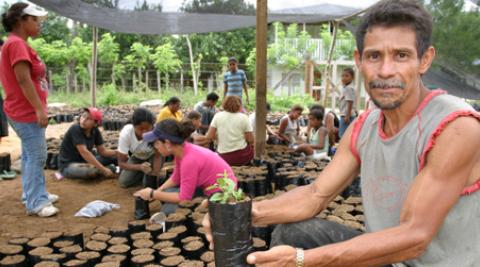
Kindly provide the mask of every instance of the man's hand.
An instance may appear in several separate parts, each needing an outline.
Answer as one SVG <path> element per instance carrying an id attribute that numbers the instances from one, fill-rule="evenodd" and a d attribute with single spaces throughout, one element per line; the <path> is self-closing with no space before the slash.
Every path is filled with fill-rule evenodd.
<path id="1" fill-rule="evenodd" d="M 213 238 L 210 220 L 209 213 L 206 213 L 203 219 L 202 224 L 203 227 L 205 231 L 206 238 L 209 243 L 209 247 L 212 251 L 213 249 Z M 255 221 L 258 216 L 258 211 L 256 203 L 252 203 L 252 221 L 255 225 Z M 208 207 L 208 200 L 204 200 L 201 204 L 200 206 L 204 207 Z"/>
<path id="2" fill-rule="evenodd" d="M 134 193 L 134 196 L 142 198 L 142 199 L 147 201 L 151 200 L 150 195 L 153 189 L 148 187 L 143 189 L 142 189 Z"/>
<path id="3" fill-rule="evenodd" d="M 344 116 L 345 125 L 346 123 L 347 125 L 350 124 L 350 116 Z"/>
<path id="4" fill-rule="evenodd" d="M 112 177 L 115 174 L 108 168 L 104 167 L 100 170 L 102 174 L 102 175 L 108 178 Z"/>
<path id="5" fill-rule="evenodd" d="M 48 125 L 48 117 L 43 110 L 41 110 L 36 112 L 37 122 L 38 126 L 42 128 L 46 128 Z"/>
<path id="6" fill-rule="evenodd" d="M 150 163 L 149 162 L 145 162 L 140 165 L 140 167 L 141 171 L 145 174 L 148 174 L 152 172 L 152 168 Z"/>
<path id="7" fill-rule="evenodd" d="M 294 267 L 296 264 L 296 249 L 290 246 L 278 246 L 271 249 L 267 251 L 261 252 L 257 252 L 249 254 L 247 258 L 247 262 L 258 267 Z"/>

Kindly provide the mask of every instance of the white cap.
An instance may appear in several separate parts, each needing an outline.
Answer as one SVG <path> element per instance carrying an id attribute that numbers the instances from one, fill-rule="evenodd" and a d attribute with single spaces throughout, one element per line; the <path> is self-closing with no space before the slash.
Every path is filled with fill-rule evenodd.
<path id="1" fill-rule="evenodd" d="M 46 17 L 48 13 L 47 11 L 43 10 L 32 4 L 28 4 L 28 6 L 22 10 L 23 14 L 37 17 L 42 18 L 46 18 Z"/>

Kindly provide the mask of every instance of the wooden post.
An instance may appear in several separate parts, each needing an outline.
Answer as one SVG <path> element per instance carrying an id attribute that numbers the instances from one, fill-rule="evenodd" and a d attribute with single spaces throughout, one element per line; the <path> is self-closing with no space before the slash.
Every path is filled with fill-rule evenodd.
<path id="1" fill-rule="evenodd" d="M 335 23 L 333 23 L 334 28 L 332 41 L 331 42 L 328 56 L 325 71 L 325 75 L 324 75 L 326 83 L 325 86 L 325 96 L 323 106 L 325 107 L 327 106 L 328 96 L 331 86 L 331 63 L 335 46 L 337 36 L 337 32 L 338 24 L 336 21 Z"/>
<path id="2" fill-rule="evenodd" d="M 255 111 L 256 116 L 255 121 L 256 125 L 255 134 L 255 160 L 261 160 L 265 150 L 266 140 L 266 103 L 267 83 L 266 79 L 267 75 L 267 37 L 268 33 L 267 16 L 267 0 L 257 0 L 256 21 L 256 113 Z"/>
<path id="3" fill-rule="evenodd" d="M 307 95 L 311 95 L 312 91 L 313 82 L 314 78 L 313 76 L 314 72 L 314 64 L 310 56 L 307 56 L 306 60 L 305 61 L 305 67 L 304 82 L 305 84 L 304 89 L 304 93 Z"/>
<path id="4" fill-rule="evenodd" d="M 97 78 L 96 80 L 97 64 L 97 47 L 98 37 L 97 28 L 93 26 L 93 37 L 92 60 L 91 84 L 92 107 L 96 107 L 96 86 Z"/>

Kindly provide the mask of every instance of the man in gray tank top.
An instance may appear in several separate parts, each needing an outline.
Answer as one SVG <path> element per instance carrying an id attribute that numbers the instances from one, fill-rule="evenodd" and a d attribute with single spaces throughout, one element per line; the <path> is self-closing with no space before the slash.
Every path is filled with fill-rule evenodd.
<path id="1" fill-rule="evenodd" d="M 374 103 L 379 108 L 363 114 L 350 125 L 341 141 L 334 158 L 313 184 L 297 188 L 273 199 L 254 203 L 252 210 L 253 223 L 257 225 L 278 224 L 272 236 L 272 247 L 269 251 L 252 253 L 247 258 L 248 263 L 263 267 L 278 266 L 383 266 L 387 265 L 421 267 L 459 267 L 480 266 L 480 115 L 463 101 L 440 90 L 429 91 L 422 83 L 421 76 L 428 71 L 435 56 L 435 50 L 431 45 L 432 18 L 415 0 L 382 0 L 367 11 L 356 33 L 357 47 L 355 58 L 357 66 L 364 76 L 365 86 Z M 342 225 L 315 217 L 360 173 L 367 233 L 357 232 Z M 207 215 L 203 225 L 209 234 L 209 220 Z"/>

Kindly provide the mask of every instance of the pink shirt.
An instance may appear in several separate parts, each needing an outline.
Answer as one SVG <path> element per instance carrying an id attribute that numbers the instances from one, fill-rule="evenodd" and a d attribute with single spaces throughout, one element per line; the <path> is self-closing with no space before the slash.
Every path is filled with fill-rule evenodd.
<path id="1" fill-rule="evenodd" d="M 186 142 L 184 143 L 184 154 L 182 159 L 175 159 L 175 166 L 174 171 L 171 177 L 172 181 L 180 187 L 180 200 L 191 200 L 197 187 L 201 187 L 207 196 L 211 195 L 214 191 L 205 191 L 206 188 L 216 183 L 216 179 L 219 178 L 219 174 L 223 174 L 226 169 L 229 177 L 237 184 L 237 180 L 230 166 L 217 154 L 208 149 Z"/>
<path id="2" fill-rule="evenodd" d="M 12 33 L 10 33 L 8 38 L 2 48 L 0 64 L 0 79 L 3 85 L 5 91 L 4 110 L 7 115 L 14 121 L 28 123 L 37 121 L 35 110 L 25 97 L 16 78 L 14 70 L 14 65 L 22 61 L 29 63 L 30 67 L 30 75 L 36 91 L 39 97 L 45 112 L 47 112 L 47 105 L 48 85 L 46 79 L 46 67 L 36 52 L 20 37 Z"/>

